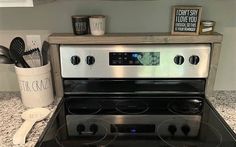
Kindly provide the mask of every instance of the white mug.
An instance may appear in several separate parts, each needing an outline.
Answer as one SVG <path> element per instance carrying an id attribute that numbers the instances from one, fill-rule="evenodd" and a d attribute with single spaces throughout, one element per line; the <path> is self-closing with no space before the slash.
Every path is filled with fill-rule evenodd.
<path id="1" fill-rule="evenodd" d="M 100 35 L 104 35 L 105 33 L 105 23 L 106 17 L 102 15 L 94 15 L 96 16 L 92 16 L 89 18 L 90 26 L 90 30 L 92 35 L 96 35 L 96 36 Z"/>

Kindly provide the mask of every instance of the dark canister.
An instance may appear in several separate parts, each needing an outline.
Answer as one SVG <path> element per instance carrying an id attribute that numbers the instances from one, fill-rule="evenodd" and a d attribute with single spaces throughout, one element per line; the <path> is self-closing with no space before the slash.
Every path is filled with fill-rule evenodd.
<path id="1" fill-rule="evenodd" d="M 89 16 L 83 15 L 74 15 L 73 17 L 72 15 L 72 20 L 73 30 L 75 35 L 80 35 L 89 34 Z"/>

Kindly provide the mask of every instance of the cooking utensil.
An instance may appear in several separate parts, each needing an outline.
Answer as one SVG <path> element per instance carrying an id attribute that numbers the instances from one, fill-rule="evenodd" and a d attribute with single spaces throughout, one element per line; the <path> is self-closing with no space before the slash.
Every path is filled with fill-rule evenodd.
<path id="1" fill-rule="evenodd" d="M 21 115 L 22 119 L 26 120 L 25 121 L 17 131 L 14 136 L 13 139 L 13 144 L 25 144 L 25 140 L 28 133 L 36 122 L 44 119 L 50 114 L 50 110 L 49 110 L 45 108 L 34 108 L 26 111 Z"/>
<path id="2" fill-rule="evenodd" d="M 7 47 L 0 45 L 0 63 L 3 64 L 12 64 L 13 62 L 11 58 L 9 53 L 9 49 Z"/>
<path id="3" fill-rule="evenodd" d="M 31 67 L 37 67 L 41 65 L 40 57 L 38 56 L 40 56 L 40 52 L 38 48 L 33 48 L 35 49 L 32 49 L 25 51 L 23 56 L 24 58 L 27 62 L 28 63 L 29 63 Z"/>
<path id="4" fill-rule="evenodd" d="M 9 49 L 7 47 L 0 45 L 0 55 L 3 55 L 9 58 L 10 60 Z"/>
<path id="5" fill-rule="evenodd" d="M 30 55 L 31 57 L 31 61 L 32 59 L 34 63 L 34 67 L 38 67 L 42 65 L 43 65 L 42 56 L 40 52 L 39 48 L 33 48 L 35 49 L 26 50 L 28 51 L 24 52 L 24 57 L 26 55 Z"/>
<path id="6" fill-rule="evenodd" d="M 42 54 L 40 52 L 39 48 L 37 48 L 37 51 L 40 63 L 40 66 L 44 65 L 43 64 Z"/>
<path id="7" fill-rule="evenodd" d="M 42 55 L 43 65 L 46 65 L 48 62 L 48 52 L 50 44 L 46 41 L 44 41 L 42 47 Z"/>
<path id="8" fill-rule="evenodd" d="M 15 61 L 15 63 L 19 62 L 24 68 L 30 68 L 30 67 L 25 61 L 23 57 L 23 56 L 25 49 L 25 44 L 23 39 L 19 37 L 17 37 L 13 39 L 10 44 L 10 54 L 11 58 Z"/>
<path id="9" fill-rule="evenodd" d="M 36 61 L 37 65 L 36 64 L 37 67 L 42 66 L 43 62 L 42 64 L 42 56 L 40 52 L 39 47 L 38 49 L 37 47 L 35 52 L 33 52 L 33 57 L 37 62 Z"/>
<path id="10" fill-rule="evenodd" d="M 13 63 L 10 58 L 9 58 L 4 55 L 0 55 L 0 64 L 12 64 Z"/>

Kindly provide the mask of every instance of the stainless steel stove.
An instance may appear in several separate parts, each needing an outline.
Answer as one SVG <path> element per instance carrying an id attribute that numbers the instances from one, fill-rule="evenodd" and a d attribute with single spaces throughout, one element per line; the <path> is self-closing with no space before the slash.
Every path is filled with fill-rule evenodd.
<path id="1" fill-rule="evenodd" d="M 236 147 L 236 142 L 235 135 L 229 128 L 205 97 L 205 86 L 209 67 L 211 47 L 206 44 L 174 44 L 170 45 L 60 45 L 60 57 L 61 73 L 63 80 L 64 97 L 47 127 L 44 133 L 39 140 L 36 146 L 47 147 L 47 146 L 64 147 L 96 146 L 103 147 L 119 147 L 123 146 L 132 147 L 168 147 Z"/>

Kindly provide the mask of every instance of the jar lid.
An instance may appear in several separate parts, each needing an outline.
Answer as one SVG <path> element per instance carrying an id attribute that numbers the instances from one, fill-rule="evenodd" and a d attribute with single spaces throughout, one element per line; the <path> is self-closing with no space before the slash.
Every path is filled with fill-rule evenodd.
<path id="1" fill-rule="evenodd" d="M 105 18 L 107 16 L 103 15 L 91 15 L 90 18 Z"/>
<path id="2" fill-rule="evenodd" d="M 213 21 L 201 21 L 201 23 L 205 26 L 214 26 L 215 22 Z"/>
<path id="3" fill-rule="evenodd" d="M 88 18 L 90 16 L 86 15 L 74 15 L 70 17 L 74 18 Z"/>

